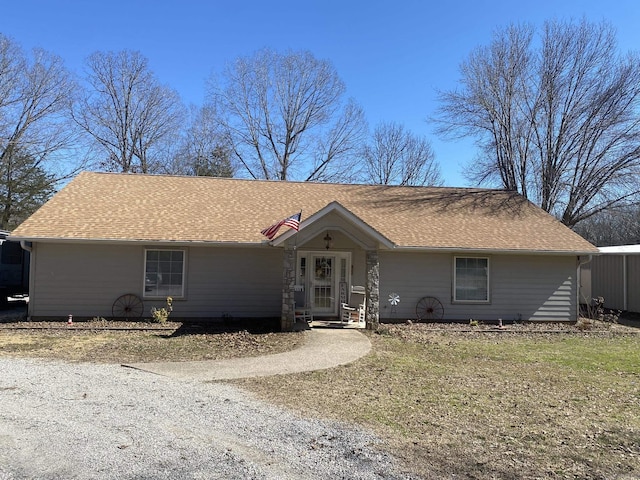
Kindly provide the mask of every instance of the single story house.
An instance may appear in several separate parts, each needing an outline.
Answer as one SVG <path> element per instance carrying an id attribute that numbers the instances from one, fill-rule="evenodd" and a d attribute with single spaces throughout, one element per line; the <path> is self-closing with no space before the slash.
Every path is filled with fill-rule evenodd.
<path id="1" fill-rule="evenodd" d="M 583 273 L 583 282 L 586 298 L 582 301 L 588 304 L 592 297 L 604 297 L 604 307 L 608 309 L 640 313 L 640 245 L 620 245 L 620 246 L 599 247 L 599 255 L 594 257 Z"/>
<path id="2" fill-rule="evenodd" d="M 477 319 L 483 321 L 576 321 L 578 314 L 578 281 L 580 264 L 598 249 L 514 191 L 459 188 L 383 186 L 82 172 L 11 234 L 31 252 L 29 316 L 33 319 L 64 319 L 70 314 L 76 317 L 110 317 L 122 313 L 116 299 L 135 300 L 132 311 L 150 319 L 150 307 L 163 305 L 167 296 L 173 297 L 173 318 L 197 320 L 230 318 L 260 321 L 276 320 L 284 331 L 293 327 L 294 309 L 303 304 L 318 318 L 339 318 L 341 305 L 357 292 L 364 298 L 366 325 L 372 329 L 381 320 L 403 321 L 432 314 L 445 321 Z M 265 228 L 301 211 L 299 231 L 283 226 L 270 241 L 261 232 Z"/>

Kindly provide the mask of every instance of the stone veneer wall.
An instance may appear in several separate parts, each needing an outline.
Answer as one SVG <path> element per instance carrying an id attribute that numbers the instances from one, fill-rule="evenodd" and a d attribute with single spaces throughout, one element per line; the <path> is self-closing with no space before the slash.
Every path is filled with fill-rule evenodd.
<path id="1" fill-rule="evenodd" d="M 294 310 L 295 306 L 294 289 L 296 274 L 296 259 L 295 250 L 291 248 L 286 248 L 284 252 L 283 261 L 283 276 L 282 299 L 281 330 L 284 331 L 289 331 L 293 330 L 294 320 Z"/>
<path id="2" fill-rule="evenodd" d="M 366 299 L 366 328 L 370 330 L 376 330 L 379 325 L 379 260 L 377 251 L 366 251 Z"/>

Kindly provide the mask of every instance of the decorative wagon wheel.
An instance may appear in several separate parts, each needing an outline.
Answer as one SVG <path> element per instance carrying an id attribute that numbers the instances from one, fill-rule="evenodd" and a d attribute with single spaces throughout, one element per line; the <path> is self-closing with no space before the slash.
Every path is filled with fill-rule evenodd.
<path id="1" fill-rule="evenodd" d="M 126 320 L 133 320 L 138 319 L 142 316 L 144 308 L 143 307 L 143 301 L 136 294 L 124 294 L 116 299 L 112 307 L 112 315 L 114 318 L 118 318 Z"/>
<path id="2" fill-rule="evenodd" d="M 417 302 L 416 309 L 416 315 L 418 320 L 437 321 L 442 319 L 444 314 L 444 308 L 441 302 L 436 297 L 427 296 L 422 298 Z"/>

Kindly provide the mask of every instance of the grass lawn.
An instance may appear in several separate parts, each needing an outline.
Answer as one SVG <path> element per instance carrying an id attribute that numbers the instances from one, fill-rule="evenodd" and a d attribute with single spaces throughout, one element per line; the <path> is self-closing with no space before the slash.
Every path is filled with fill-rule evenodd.
<path id="1" fill-rule="evenodd" d="M 363 425 L 376 431 L 385 442 L 380 448 L 388 449 L 405 462 L 407 469 L 428 478 L 503 479 L 565 478 L 580 479 L 640 479 L 640 334 L 625 334 L 623 330 L 573 332 L 568 334 L 535 331 L 486 333 L 433 329 L 423 324 L 383 326 L 379 332 L 366 332 L 374 346 L 370 354 L 356 363 L 324 371 L 232 381 L 266 399 L 300 411 L 304 415 L 333 418 Z M 304 333 L 251 334 L 247 332 L 173 335 L 166 331 L 115 332 L 98 330 L 79 330 L 69 329 L 36 331 L 0 330 L 0 355 L 54 358 L 76 361 L 127 363 L 140 361 L 216 359 L 277 353 L 293 348 L 304 341 Z"/>
<path id="2" fill-rule="evenodd" d="M 243 380 L 235 382 L 267 399 L 300 410 L 306 414 L 348 420 L 375 429 L 410 469 L 430 478 L 521 479 L 548 478 L 640 478 L 640 336 L 600 334 L 488 334 L 479 335 L 428 331 L 421 325 L 386 327 L 383 334 L 369 334 L 373 345 L 372 353 L 358 363 L 329 370 L 285 376 Z"/>

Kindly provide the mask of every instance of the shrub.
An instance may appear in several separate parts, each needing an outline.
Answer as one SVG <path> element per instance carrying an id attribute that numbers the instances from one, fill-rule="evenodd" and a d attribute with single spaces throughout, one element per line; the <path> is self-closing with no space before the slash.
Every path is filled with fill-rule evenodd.
<path id="1" fill-rule="evenodd" d="M 152 306 L 151 312 L 154 322 L 163 324 L 168 321 L 169 317 L 173 310 L 172 305 L 172 297 L 167 297 L 166 302 L 166 307 L 158 308 Z"/>
<path id="2" fill-rule="evenodd" d="M 620 315 L 622 312 L 619 310 L 606 310 L 604 307 L 605 298 L 601 296 L 597 297 L 598 298 L 593 298 L 591 304 L 587 307 L 589 308 L 588 313 L 589 318 L 609 323 L 617 323 Z"/>

